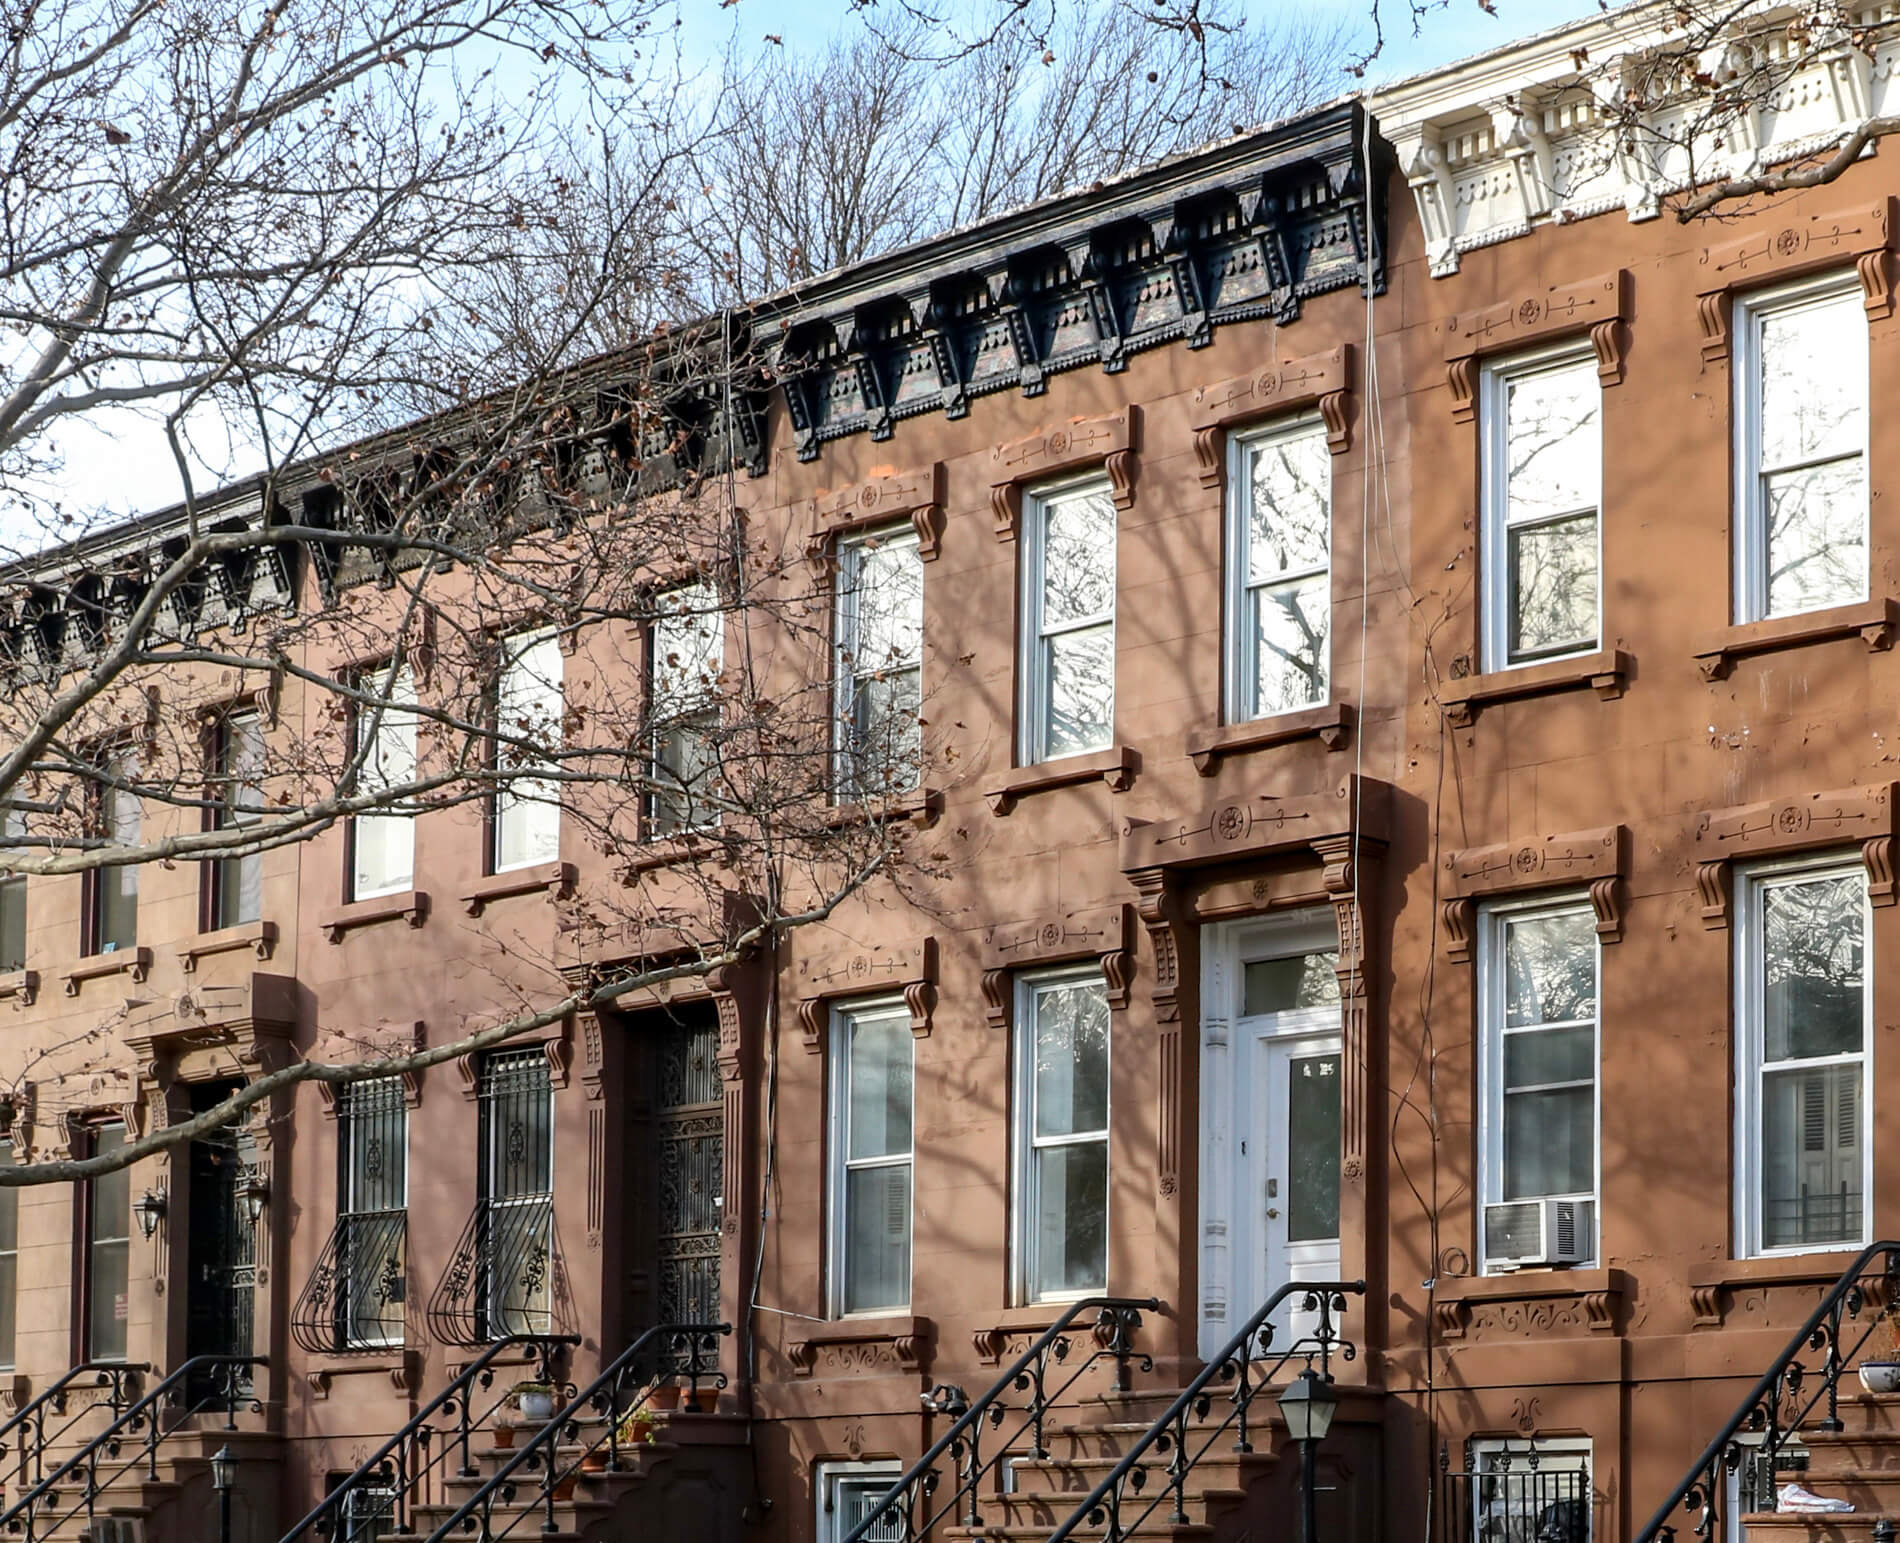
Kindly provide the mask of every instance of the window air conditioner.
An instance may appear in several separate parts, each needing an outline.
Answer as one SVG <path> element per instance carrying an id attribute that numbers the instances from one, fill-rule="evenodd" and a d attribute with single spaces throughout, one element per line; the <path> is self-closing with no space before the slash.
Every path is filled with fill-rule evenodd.
<path id="1" fill-rule="evenodd" d="M 1490 1269 L 1579 1264 L 1589 1259 L 1594 1251 L 1594 1199 L 1539 1199 L 1486 1204 L 1484 1214 L 1486 1264 Z"/>

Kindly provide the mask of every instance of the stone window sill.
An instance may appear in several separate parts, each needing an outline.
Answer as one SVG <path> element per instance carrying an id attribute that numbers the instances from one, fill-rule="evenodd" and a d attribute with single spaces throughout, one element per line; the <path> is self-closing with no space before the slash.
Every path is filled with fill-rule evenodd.
<path id="1" fill-rule="evenodd" d="M 551 904 L 571 893 L 577 876 L 575 865 L 559 861 L 530 865 L 483 877 L 470 886 L 459 897 L 469 917 L 480 917 L 488 905 L 495 900 L 542 892 Z"/>
<path id="2" fill-rule="evenodd" d="M 427 922 L 431 897 L 425 892 L 410 890 L 343 905 L 323 912 L 319 919 L 319 926 L 332 944 L 340 944 L 347 933 L 361 928 L 399 919 L 406 921 L 411 928 L 420 928 Z"/>
<path id="3" fill-rule="evenodd" d="M 1494 1303 L 1540 1304 L 1561 1301 L 1579 1301 L 1590 1333 L 1614 1333 L 1619 1305 L 1630 1295 L 1629 1279 L 1623 1270 L 1599 1267 L 1522 1271 L 1503 1275 L 1440 1278 L 1435 1285 L 1435 1324 L 1440 1340 L 1464 1339 L 1474 1305 Z"/>
<path id="4" fill-rule="evenodd" d="M 123 974 L 129 976 L 134 983 L 142 983 L 147 978 L 153 955 L 148 947 L 139 946 L 83 957 L 68 967 L 62 974 L 64 994 L 69 997 L 78 997 L 85 982 Z"/>
<path id="5" fill-rule="evenodd" d="M 1560 692 L 1590 688 L 1605 700 L 1621 697 L 1634 670 L 1634 659 L 1623 650 L 1610 649 L 1539 664 L 1488 672 L 1445 681 L 1440 690 L 1440 700 L 1453 727 L 1469 727 L 1485 707 L 1511 701 Z"/>
<path id="6" fill-rule="evenodd" d="M 879 822 L 889 825 L 908 823 L 921 831 L 933 827 L 941 816 L 944 806 L 944 796 L 941 790 L 927 787 L 901 795 L 860 802 L 843 802 L 832 805 L 825 813 L 822 821 L 828 828 L 840 829 L 855 825 Z"/>
<path id="7" fill-rule="evenodd" d="M 1140 769 L 1140 754 L 1129 745 L 1119 744 L 1102 751 L 1066 757 L 1032 766 L 1013 769 L 1003 783 L 983 793 L 995 815 L 1008 816 L 1021 798 L 1053 788 L 1100 780 L 1116 792 L 1127 791 Z"/>
<path id="8" fill-rule="evenodd" d="M 30 1007 L 36 1002 L 40 981 L 39 973 L 28 968 L 0 975 L 0 1000 L 13 999 L 22 1007 Z"/>
<path id="9" fill-rule="evenodd" d="M 704 861 L 725 862 L 728 847 L 715 826 L 705 830 L 649 840 L 623 864 L 620 874 L 622 885 L 632 885 L 644 873 L 666 867 Z"/>
<path id="10" fill-rule="evenodd" d="M 309 1357 L 306 1364 L 306 1379 L 314 1398 L 322 1400 L 330 1396 L 334 1379 L 341 1376 L 379 1374 L 387 1376 L 393 1389 L 399 1392 L 412 1391 L 416 1384 L 416 1354 L 398 1345 L 358 1350 L 319 1353 Z"/>
<path id="11" fill-rule="evenodd" d="M 1723 1261 L 1711 1267 L 1701 1279 L 1692 1279 L 1689 1290 L 1694 1322 L 1697 1327 L 1721 1327 L 1726 1316 L 1729 1296 L 1734 1290 L 1768 1286 L 1832 1285 L 1859 1253 L 1859 1249 L 1847 1248 L 1842 1250 Z"/>
<path id="12" fill-rule="evenodd" d="M 1317 737 L 1330 752 L 1345 749 L 1355 725 L 1355 710 L 1341 702 L 1220 727 L 1190 734 L 1185 747 L 1200 776 L 1213 777 L 1222 758 Z"/>
<path id="13" fill-rule="evenodd" d="M 930 1318 L 909 1314 L 845 1318 L 810 1326 L 803 1336 L 786 1347 L 796 1377 L 811 1378 L 821 1358 L 827 1362 L 825 1370 L 847 1375 L 874 1375 L 882 1371 L 916 1372 L 927 1361 L 935 1327 Z"/>
<path id="14" fill-rule="evenodd" d="M 201 934 L 190 943 L 179 948 L 178 955 L 182 970 L 187 973 L 195 972 L 201 959 L 212 955 L 251 949 L 260 961 L 268 961 L 272 956 L 280 933 L 275 922 L 260 920 Z"/>
<path id="15" fill-rule="evenodd" d="M 1795 648 L 1859 635 L 1870 653 L 1890 650 L 1900 632 L 1900 603 L 1890 598 L 1876 600 L 1728 627 L 1708 640 L 1694 655 L 1703 680 L 1716 681 L 1727 678 L 1738 660 L 1754 655 Z"/>

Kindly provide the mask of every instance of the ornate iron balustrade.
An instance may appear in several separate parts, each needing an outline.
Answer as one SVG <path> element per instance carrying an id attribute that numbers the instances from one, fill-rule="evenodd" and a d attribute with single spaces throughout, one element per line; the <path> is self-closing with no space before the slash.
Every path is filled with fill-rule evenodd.
<path id="1" fill-rule="evenodd" d="M 1343 1319 L 1347 1296 L 1364 1296 L 1364 1281 L 1347 1282 L 1289 1282 L 1278 1289 L 1208 1363 L 1049 1538 L 1049 1543 L 1064 1543 L 1082 1528 L 1099 1529 L 1100 1543 L 1119 1543 L 1134 1536 L 1163 1501 L 1172 1501 L 1168 1524 L 1187 1525 L 1185 1505 L 1187 1478 L 1230 1429 L 1235 1435 L 1229 1451 L 1251 1453 L 1255 1401 L 1280 1384 L 1278 1374 L 1296 1358 L 1329 1380 L 1332 1359 L 1355 1360 L 1357 1348 L 1341 1334 L 1334 1315 Z M 1312 1327 L 1270 1361 L 1273 1311 L 1296 1296 L 1303 1311 L 1316 1317 Z M 1166 1483 L 1141 1505 L 1150 1471 L 1140 1460 L 1150 1452 L 1166 1455 Z M 1221 1391 L 1216 1385 L 1232 1381 L 1233 1388 L 1224 1394 L 1230 1410 L 1212 1427 L 1202 1427 Z M 1190 1441 L 1197 1433 L 1204 1439 L 1190 1452 Z"/>
<path id="2" fill-rule="evenodd" d="M 509 1536 L 528 1518 L 540 1517 L 536 1532 L 553 1534 L 559 1530 L 555 1510 L 563 1490 L 576 1478 L 589 1455 L 607 1449 L 606 1471 L 621 1471 L 622 1426 L 629 1415 L 646 1405 L 656 1387 L 679 1382 L 695 1393 L 702 1383 L 723 1389 L 728 1379 L 718 1368 L 718 1341 L 731 1333 L 729 1324 L 668 1324 L 649 1329 L 616 1357 L 589 1386 L 572 1395 L 526 1443 L 445 1521 L 430 1534 L 427 1543 L 474 1536 L 483 1543 Z M 598 1435 L 584 1422 L 591 1413 L 605 1418 Z"/>
<path id="3" fill-rule="evenodd" d="M 844 1543 L 873 1543 L 897 1524 L 904 1538 L 921 1539 L 948 1517 L 959 1530 L 981 1528 L 984 1492 L 999 1487 L 1009 1457 L 1047 1457 L 1044 1439 L 1048 1412 L 1100 1361 L 1113 1361 L 1117 1388 L 1124 1388 L 1142 1311 L 1159 1311 L 1159 1300 L 1103 1297 L 1075 1301 L 972 1404 L 960 1388 L 940 1387 L 929 1396 L 933 1412 L 958 1416 L 950 1428 L 866 1512 Z M 1093 1348 L 1070 1368 L 1066 1364 L 1083 1329 L 1089 1331 Z M 957 1481 L 940 1503 L 937 1498 L 946 1459 Z M 985 1436 L 998 1431 L 1015 1415 L 1014 1429 L 985 1447 Z M 1069 1374 L 1051 1389 L 1051 1372 L 1066 1369 Z M 1143 1370 L 1152 1370 L 1152 1359 L 1144 1354 L 1137 1359 Z M 1011 1403 L 1014 1394 L 1028 1395 L 1019 1405 Z M 1017 1445 L 1026 1434 L 1030 1442 L 1026 1450 Z"/>
<path id="4" fill-rule="evenodd" d="M 1693 1536 L 1711 1541 L 1723 1535 L 1726 1479 L 1754 1454 L 1772 1475 L 1783 1448 L 1790 1444 L 1817 1409 L 1824 1410 L 1815 1429 L 1833 1433 L 1843 1429 L 1838 1412 L 1839 1383 L 1880 1323 L 1884 1308 L 1900 1301 L 1900 1241 L 1882 1241 L 1869 1245 L 1827 1290 L 1811 1314 L 1635 1539 L 1637 1543 L 1673 1543 L 1678 1529 L 1672 1518 L 1682 1511 L 1694 1514 Z M 1759 1436 L 1759 1443 L 1743 1443 L 1739 1438 L 1746 1433 Z M 1774 1508 L 1772 1484 L 1765 1502 Z"/>
<path id="5" fill-rule="evenodd" d="M 292 1311 L 290 1329 L 297 1344 L 306 1351 L 326 1354 L 401 1345 L 405 1338 L 407 1292 L 406 1209 L 339 1216 L 332 1233 Z"/>
<path id="6" fill-rule="evenodd" d="M 281 1543 L 310 1538 L 353 1537 L 352 1524 L 373 1516 L 384 1531 L 400 1535 L 412 1534 L 418 1508 L 441 1502 L 448 1476 L 471 1477 L 478 1472 L 470 1453 L 470 1434 L 486 1427 L 512 1396 L 516 1383 L 511 1379 L 491 1398 L 500 1375 L 496 1362 L 502 1355 L 526 1348 L 532 1356 L 533 1381 L 563 1387 L 554 1364 L 564 1351 L 580 1342 L 577 1336 L 510 1338 L 490 1345 L 386 1443 L 331 1489 L 321 1502 L 282 1536 Z"/>
<path id="7" fill-rule="evenodd" d="M 167 1436 L 195 1415 L 223 1411 L 225 1430 L 236 1430 L 235 1414 L 240 1404 L 255 1413 L 263 1407 L 251 1396 L 251 1368 L 269 1364 L 263 1357 L 207 1355 L 190 1358 L 117 1416 L 111 1423 L 0 1513 L 0 1532 L 40 1543 L 80 1520 L 91 1536 L 99 1499 L 114 1483 L 143 1467 L 145 1480 L 158 1480 L 158 1451 Z"/>
<path id="8" fill-rule="evenodd" d="M 55 1382 L 0 1425 L 0 1462 L 11 1456 L 11 1488 L 20 1494 L 44 1478 L 46 1450 L 71 1434 L 81 1421 L 103 1409 L 115 1420 L 138 1395 L 143 1376 L 152 1370 L 148 1363 L 86 1361 L 67 1370 Z M 69 1411 L 68 1406 L 77 1394 L 102 1390 L 104 1394 Z"/>
<path id="9" fill-rule="evenodd" d="M 1541 1452 L 1528 1442 L 1495 1454 L 1494 1463 L 1452 1472 L 1448 1451 L 1441 1451 L 1442 1543 L 1590 1543 L 1590 1476 L 1586 1467 L 1549 1466 L 1545 1459 L 1561 1456 Z"/>
<path id="10" fill-rule="evenodd" d="M 473 1349 L 501 1338 L 551 1337 L 567 1332 L 568 1325 L 557 1322 L 555 1280 L 557 1270 L 552 1197 L 527 1200 L 479 1201 L 426 1308 L 427 1326 L 440 1342 Z"/>

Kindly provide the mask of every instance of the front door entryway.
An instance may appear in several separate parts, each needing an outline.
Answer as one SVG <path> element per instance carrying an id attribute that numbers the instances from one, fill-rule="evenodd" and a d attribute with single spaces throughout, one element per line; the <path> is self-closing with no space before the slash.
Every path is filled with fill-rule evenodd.
<path id="1" fill-rule="evenodd" d="M 186 1326 L 186 1357 L 213 1355 L 248 1356 L 252 1354 L 256 1275 L 256 1225 L 250 1215 L 246 1189 L 254 1176 L 255 1144 L 248 1132 L 229 1126 L 189 1145 L 189 1201 L 187 1278 L 189 1286 Z M 237 1083 L 194 1084 L 190 1103 L 194 1114 L 211 1109 L 237 1090 Z M 226 1386 L 225 1375 L 215 1369 L 196 1379 L 188 1394 L 193 1402 L 213 1397 Z M 238 1377 L 238 1385 L 248 1385 L 248 1374 Z"/>
<path id="2" fill-rule="evenodd" d="M 717 1020 L 708 1012 L 665 1024 L 656 1036 L 655 1059 L 657 1066 L 655 1196 L 657 1221 L 658 1317 L 660 1323 L 716 1323 L 720 1321 L 724 1115 L 722 1078 L 718 1062 Z"/>

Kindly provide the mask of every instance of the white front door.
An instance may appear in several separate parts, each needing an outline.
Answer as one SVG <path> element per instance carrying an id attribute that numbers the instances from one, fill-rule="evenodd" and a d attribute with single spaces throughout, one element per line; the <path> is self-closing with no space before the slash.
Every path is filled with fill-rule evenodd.
<path id="1" fill-rule="evenodd" d="M 1297 1024 L 1275 1023 L 1273 1032 L 1255 1037 L 1255 1071 L 1261 1116 L 1254 1121 L 1261 1156 L 1256 1168 L 1261 1270 L 1255 1304 L 1289 1281 L 1339 1279 L 1339 1169 L 1341 1044 L 1335 1012 L 1299 1016 L 1328 1020 L 1326 1031 L 1299 1033 Z M 1288 1303 L 1289 1312 L 1276 1313 L 1273 1346 L 1282 1347 L 1309 1329 L 1313 1320 L 1297 1298 Z"/>

